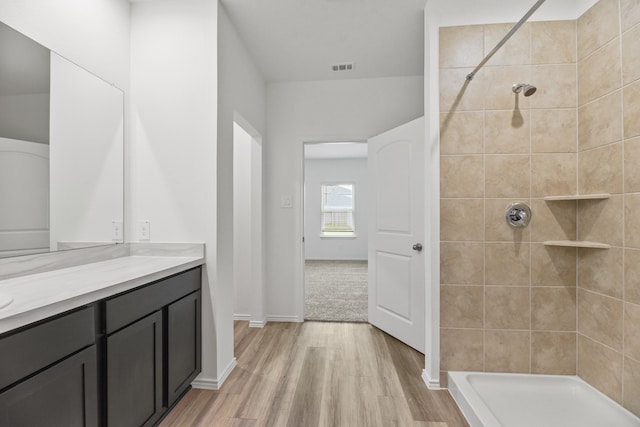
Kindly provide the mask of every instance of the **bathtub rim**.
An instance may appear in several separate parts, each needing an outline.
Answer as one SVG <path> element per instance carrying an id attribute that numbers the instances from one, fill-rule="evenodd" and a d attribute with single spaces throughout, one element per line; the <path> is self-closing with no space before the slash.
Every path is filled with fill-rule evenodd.
<path id="1" fill-rule="evenodd" d="M 473 375 L 503 377 L 523 377 L 548 378 L 568 380 L 578 382 L 590 389 L 615 406 L 620 410 L 635 418 L 640 419 L 640 418 L 614 400 L 600 391 L 577 375 L 563 375 L 519 373 L 486 372 L 478 371 L 450 371 L 447 373 L 448 379 L 448 390 L 451 395 L 471 427 L 504 427 L 478 394 L 467 377 Z"/>

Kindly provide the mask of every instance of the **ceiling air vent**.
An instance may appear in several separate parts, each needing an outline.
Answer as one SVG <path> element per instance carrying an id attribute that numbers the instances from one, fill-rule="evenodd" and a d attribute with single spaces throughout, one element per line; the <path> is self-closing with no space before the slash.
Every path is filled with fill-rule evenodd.
<path id="1" fill-rule="evenodd" d="M 345 63 L 333 64 L 332 63 L 331 68 L 333 72 L 341 72 L 350 71 L 354 70 L 354 63 L 352 62 L 350 63 Z"/>

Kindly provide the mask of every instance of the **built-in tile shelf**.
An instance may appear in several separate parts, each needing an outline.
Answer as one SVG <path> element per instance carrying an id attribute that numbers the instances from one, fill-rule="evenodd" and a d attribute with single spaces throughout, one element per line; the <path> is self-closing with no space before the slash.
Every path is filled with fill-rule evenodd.
<path id="1" fill-rule="evenodd" d="M 611 247 L 609 244 L 600 243 L 596 242 L 582 241 L 558 240 L 560 241 L 544 241 L 544 245 L 549 246 L 575 247 L 580 248 L 608 249 Z"/>
<path id="2" fill-rule="evenodd" d="M 585 200 L 608 199 L 610 196 L 610 194 L 605 193 L 601 194 L 596 194 L 574 195 L 547 196 L 543 200 L 550 201 L 556 201 L 579 200 Z"/>

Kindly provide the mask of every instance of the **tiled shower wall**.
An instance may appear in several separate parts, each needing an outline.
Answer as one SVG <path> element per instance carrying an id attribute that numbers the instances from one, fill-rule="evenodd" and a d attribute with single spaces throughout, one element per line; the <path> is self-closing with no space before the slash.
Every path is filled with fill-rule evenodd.
<path id="1" fill-rule="evenodd" d="M 577 374 L 636 413 L 640 413 L 640 297 L 640 0 L 602 0 L 577 21 L 532 22 L 525 24 L 472 81 L 465 83 L 465 76 L 513 25 L 509 24 L 441 28 L 440 35 L 441 182 L 441 366 L 444 373 L 451 370 Z M 530 227 L 513 231 L 504 221 L 504 210 L 511 201 L 526 201 L 534 210 Z M 604 250 L 543 246 L 544 240 L 573 240 L 577 238 L 612 244 L 612 249 Z M 542 197 L 579 193 L 612 193 L 612 198 L 601 201 L 544 201 Z M 532 97 L 515 96 L 510 88 L 513 83 L 531 83 L 539 88 Z"/>
<path id="2" fill-rule="evenodd" d="M 580 193 L 611 193 L 611 199 L 600 201 L 580 201 L 578 207 L 578 234 L 580 239 L 604 242 L 613 246 L 607 250 L 580 249 L 578 256 L 578 348 L 578 375 L 640 416 L 640 0 L 601 0 L 577 20 L 578 88 L 578 153 L 579 163 L 578 186 Z"/>
<path id="3" fill-rule="evenodd" d="M 543 240 L 576 239 L 576 202 L 544 202 L 543 196 L 573 194 L 577 191 L 577 152 L 576 21 L 526 23 L 469 83 L 465 83 L 465 76 L 496 44 L 514 24 L 507 24 L 441 28 L 440 35 L 441 184 L 441 365 L 442 371 L 457 370 L 568 374 L 576 374 L 576 249 L 545 246 Z M 504 210 L 513 200 L 529 203 L 534 214 L 529 228 L 515 230 L 506 224 Z M 514 83 L 531 83 L 539 88 L 533 96 L 514 95 L 511 88 Z"/>

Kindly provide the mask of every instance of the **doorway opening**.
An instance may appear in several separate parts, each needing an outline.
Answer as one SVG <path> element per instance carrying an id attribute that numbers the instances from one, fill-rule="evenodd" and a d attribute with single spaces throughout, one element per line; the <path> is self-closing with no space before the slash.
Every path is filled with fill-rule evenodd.
<path id="1" fill-rule="evenodd" d="M 233 239 L 234 309 L 234 320 L 249 320 L 251 327 L 263 327 L 266 322 L 266 300 L 263 285 L 263 256 L 264 252 L 263 245 L 262 154 L 262 137 L 244 119 L 236 114 L 234 118 L 233 131 Z"/>
<path id="2" fill-rule="evenodd" d="M 368 235 L 367 212 L 368 204 L 367 167 L 367 142 L 321 142 L 323 143 L 304 143 L 304 205 L 303 209 L 304 239 L 304 319 L 318 321 L 368 322 Z"/>

